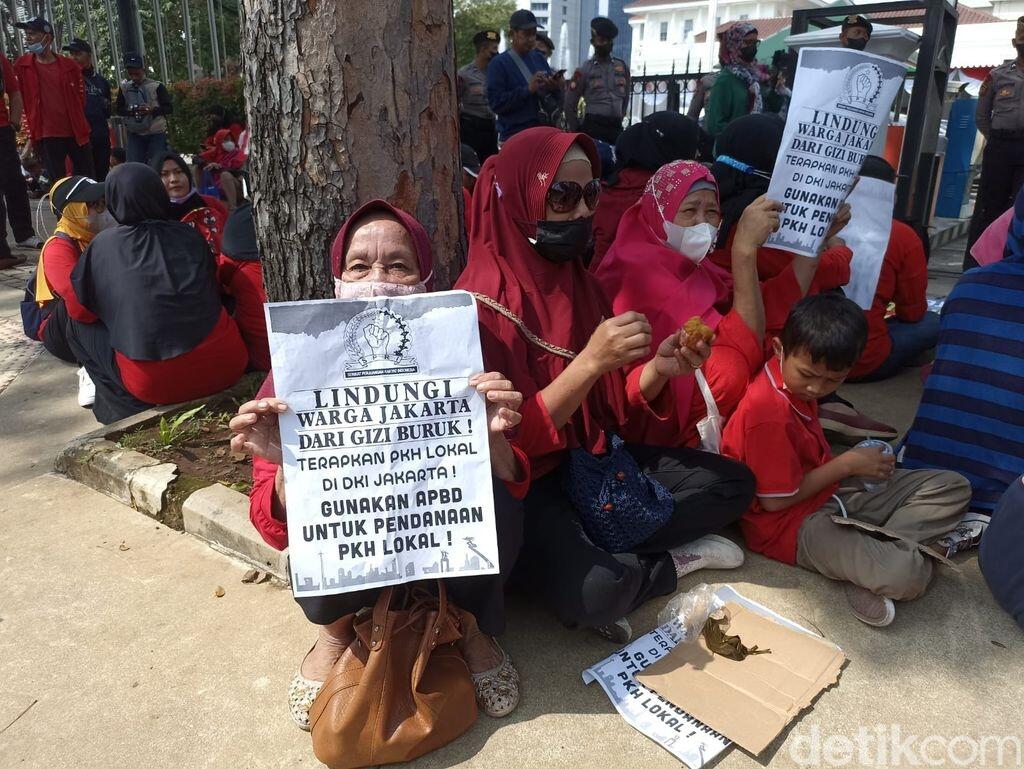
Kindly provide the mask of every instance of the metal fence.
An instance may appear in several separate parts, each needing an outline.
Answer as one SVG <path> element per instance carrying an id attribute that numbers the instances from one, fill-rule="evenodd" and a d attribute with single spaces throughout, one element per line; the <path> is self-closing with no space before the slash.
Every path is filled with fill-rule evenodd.
<path id="1" fill-rule="evenodd" d="M 632 124 L 655 112 L 664 111 L 673 111 L 685 113 L 689 108 L 700 79 L 704 77 L 707 73 L 689 71 L 689 58 L 683 72 L 676 73 L 674 63 L 670 74 L 647 74 L 646 65 L 640 75 L 634 74 L 631 82 L 632 90 L 628 115 L 628 124 Z"/>

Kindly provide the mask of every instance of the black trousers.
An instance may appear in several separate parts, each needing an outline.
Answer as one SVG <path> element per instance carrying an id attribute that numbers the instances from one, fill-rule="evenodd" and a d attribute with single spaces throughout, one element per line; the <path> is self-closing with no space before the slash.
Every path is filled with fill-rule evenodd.
<path id="1" fill-rule="evenodd" d="M 42 341 L 45 349 L 59 359 L 69 363 L 78 363 L 68 341 L 68 324 L 70 320 L 64 300 L 58 296 L 49 304 L 50 314 L 43 331 L 43 337 Z"/>
<path id="2" fill-rule="evenodd" d="M 5 218 L 9 221 L 15 241 L 22 241 L 32 236 L 34 232 L 32 224 L 26 183 L 21 171 L 21 163 L 17 149 L 14 129 L 10 126 L 0 127 L 0 206 L 0 257 L 10 256 L 10 250 L 6 241 L 6 228 L 4 224 Z"/>
<path id="3" fill-rule="evenodd" d="M 104 180 L 109 170 L 110 153 L 111 149 L 109 136 L 102 137 L 93 137 L 90 141 L 90 148 L 92 155 L 94 175 L 94 179 L 100 181 Z"/>
<path id="4" fill-rule="evenodd" d="M 621 120 L 603 116 L 594 116 L 587 114 L 580 126 L 580 131 L 595 139 L 614 145 L 618 137 L 623 131 Z"/>
<path id="5" fill-rule="evenodd" d="M 515 565 L 522 544 L 523 530 L 523 503 L 510 495 L 503 483 L 495 480 L 493 485 L 496 514 L 496 524 L 500 574 L 448 579 L 444 580 L 449 597 L 461 608 L 474 614 L 481 632 L 492 636 L 500 634 L 505 628 L 504 586 Z M 346 615 L 354 613 L 365 607 L 373 607 L 381 591 L 376 588 L 356 592 L 326 596 L 299 597 L 295 599 L 311 623 L 321 625 L 331 624 Z"/>
<path id="6" fill-rule="evenodd" d="M 463 114 L 460 118 L 460 141 L 473 148 L 482 164 L 489 157 L 498 153 L 497 140 L 497 134 L 494 121 Z"/>
<path id="7" fill-rule="evenodd" d="M 970 255 L 970 249 L 988 226 L 1013 205 L 1017 194 L 1024 182 L 1024 138 L 1001 138 L 993 135 L 988 140 L 984 150 L 977 198 L 969 232 L 968 245 L 964 261 L 964 269 L 969 269 L 978 265 Z"/>
<path id="8" fill-rule="evenodd" d="M 154 406 L 136 398 L 125 387 L 117 365 L 108 330 L 101 322 L 83 323 L 69 318 L 66 326 L 68 345 L 75 358 L 87 371 L 95 386 L 96 393 L 93 414 L 100 423 L 107 424 L 132 416 Z"/>
<path id="9" fill-rule="evenodd" d="M 73 168 L 73 174 L 94 178 L 93 159 L 92 150 L 89 144 L 79 146 L 73 137 L 50 137 L 39 140 L 39 152 L 45 168 L 47 176 L 52 183 L 68 175 L 66 169 L 65 158 L 70 158 Z"/>
<path id="10" fill-rule="evenodd" d="M 667 551 L 716 531 L 736 521 L 747 510 L 755 492 L 754 476 L 746 466 L 714 454 L 686 448 L 670 449 L 630 445 L 629 449 L 645 472 L 663 484 L 674 495 L 676 513 L 659 531 L 628 553 L 611 554 L 592 543 L 561 484 L 561 472 L 555 471 L 534 482 L 526 499 L 525 539 L 517 573 L 531 590 L 548 602 L 563 623 L 570 627 L 604 625 L 625 616 L 650 599 L 674 592 L 677 580 L 673 561 Z"/>

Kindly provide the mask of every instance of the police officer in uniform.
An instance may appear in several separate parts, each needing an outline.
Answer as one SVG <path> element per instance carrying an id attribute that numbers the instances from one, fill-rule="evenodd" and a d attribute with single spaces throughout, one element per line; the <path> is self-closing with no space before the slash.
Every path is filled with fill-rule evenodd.
<path id="1" fill-rule="evenodd" d="M 986 138 L 977 198 L 965 258 L 965 268 L 976 266 L 970 255 L 970 247 L 989 225 L 1012 205 L 1019 190 L 1024 182 L 1024 16 L 1017 20 L 1016 34 L 1012 41 L 1017 51 L 1017 58 L 992 69 L 981 86 L 976 113 L 976 127 Z"/>
<path id="2" fill-rule="evenodd" d="M 591 42 L 596 55 L 582 64 L 575 72 L 567 90 L 565 110 L 569 131 L 581 131 L 596 139 L 613 145 L 623 129 L 622 121 L 628 107 L 630 95 L 630 74 L 627 64 L 622 60 L 611 56 L 613 43 L 618 33 L 616 25 L 607 17 L 595 17 L 591 23 Z M 580 125 L 578 114 L 578 104 L 582 97 L 585 103 L 585 117 Z"/>
<path id="3" fill-rule="evenodd" d="M 473 61 L 459 69 L 457 75 L 457 85 L 460 115 L 460 126 L 461 142 L 473 148 L 482 162 L 492 155 L 497 153 L 497 137 L 494 114 L 489 106 L 487 98 L 487 69 L 491 59 L 498 54 L 499 32 L 491 30 L 477 32 L 473 38 L 476 54 Z"/>
<path id="4" fill-rule="evenodd" d="M 844 20 L 841 27 L 840 40 L 842 47 L 860 51 L 865 49 L 870 39 L 873 29 L 872 23 L 861 15 L 849 15 Z"/>

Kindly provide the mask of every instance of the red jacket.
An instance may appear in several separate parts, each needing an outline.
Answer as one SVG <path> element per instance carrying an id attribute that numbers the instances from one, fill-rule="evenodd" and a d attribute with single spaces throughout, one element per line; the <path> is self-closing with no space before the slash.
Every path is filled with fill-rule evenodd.
<path id="1" fill-rule="evenodd" d="M 47 99 L 64 98 L 74 138 L 77 144 L 81 146 L 89 143 L 91 129 L 84 112 L 85 98 L 84 81 L 81 69 L 73 59 L 58 55 L 57 62 L 63 76 L 63 94 L 46 94 Z M 30 137 L 34 143 L 42 138 L 39 134 L 42 116 L 43 101 L 38 82 L 38 75 L 33 54 L 26 54 L 16 59 L 15 68 L 24 100 L 24 115 Z"/>

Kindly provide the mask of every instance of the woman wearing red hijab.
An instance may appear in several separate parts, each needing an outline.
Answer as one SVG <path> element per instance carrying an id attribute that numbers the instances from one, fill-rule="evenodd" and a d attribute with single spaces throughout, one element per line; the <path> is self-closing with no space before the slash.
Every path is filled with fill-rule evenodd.
<path id="1" fill-rule="evenodd" d="M 519 700 L 519 674 L 493 636 L 505 629 L 503 585 L 518 555 L 522 529 L 522 497 L 528 486 L 529 473 L 527 457 L 507 440 L 504 433 L 519 424 L 517 408 L 523 398 L 503 376 L 494 372 L 477 375 L 469 380 L 488 400 L 488 416 L 501 574 L 446 580 L 450 597 L 475 618 L 477 627 L 466 625 L 460 647 L 472 674 L 480 707 L 493 718 L 511 714 Z M 337 299 L 352 299 L 376 296 L 399 296 L 427 292 L 433 289 L 433 263 L 428 233 L 414 217 L 380 199 L 361 206 L 343 225 L 332 246 L 331 261 Z M 272 374 L 254 400 L 243 404 L 231 422 L 233 450 L 253 454 L 253 486 L 250 496 L 250 519 L 267 543 L 281 550 L 287 548 L 286 503 L 278 417 L 288 406 L 274 397 Z M 295 598 L 308 619 L 319 627 L 317 642 L 302 661 L 289 689 L 289 704 L 293 720 L 303 729 L 309 730 L 309 708 L 333 666 L 354 639 L 343 634 L 344 617 L 375 603 L 379 589 L 335 595 Z"/>
<path id="2" fill-rule="evenodd" d="M 592 246 L 592 215 L 601 187 L 592 169 L 600 167 L 595 145 L 588 136 L 535 127 L 514 136 L 482 169 L 473 198 L 473 226 L 468 265 L 456 286 L 478 294 L 485 365 L 503 371 L 524 396 L 517 443 L 530 457 L 532 481 L 526 500 L 524 544 L 518 567 L 531 587 L 546 598 L 566 625 L 591 627 L 620 643 L 632 634 L 624 616 L 650 598 L 673 592 L 678 575 L 708 565 L 739 566 L 743 552 L 730 543 L 702 541 L 697 548 L 689 544 L 739 518 L 753 497 L 753 477 L 743 465 L 689 449 L 657 449 L 631 444 L 628 449 L 643 470 L 670 490 L 675 512 L 657 532 L 627 552 L 611 553 L 597 546 L 587 535 L 560 479 L 571 448 L 597 455 L 608 453 L 611 432 L 629 440 L 651 421 L 675 420 L 669 378 L 691 374 L 711 352 L 702 341 L 695 352 L 684 347 L 678 330 L 664 339 L 653 338 L 658 350 L 648 363 L 624 376 L 623 367 L 651 356 L 652 328 L 642 314 L 630 311 L 612 318 L 611 307 L 584 262 Z"/>

